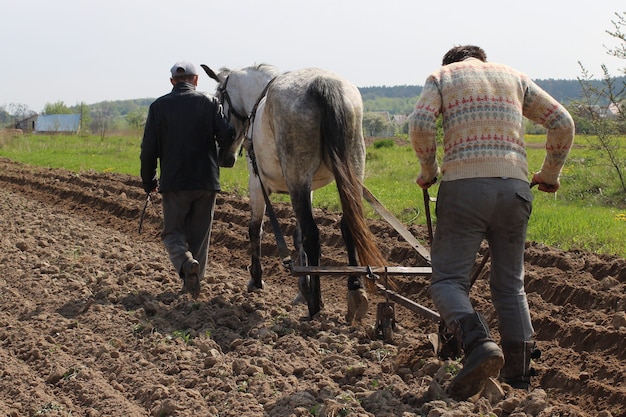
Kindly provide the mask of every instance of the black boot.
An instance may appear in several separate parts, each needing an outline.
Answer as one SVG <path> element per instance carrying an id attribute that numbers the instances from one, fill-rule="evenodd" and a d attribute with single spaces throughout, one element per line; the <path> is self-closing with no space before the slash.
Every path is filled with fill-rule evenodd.
<path id="1" fill-rule="evenodd" d="M 193 298 L 195 299 L 199 296 L 200 292 L 199 266 L 199 262 L 192 258 L 187 259 L 181 268 L 181 275 L 183 279 L 183 284 L 182 291 L 185 292 L 190 293 Z"/>
<path id="2" fill-rule="evenodd" d="M 536 348 L 535 342 L 531 341 L 525 341 L 521 342 L 503 342 L 503 350 L 505 359 L 505 363 L 501 371 L 500 380 L 517 389 L 529 390 L 531 377 L 537 376 L 536 370 L 530 366 L 531 359 L 539 359 L 541 355 L 541 351 Z"/>
<path id="3" fill-rule="evenodd" d="M 451 326 L 458 340 L 462 341 L 462 346 L 464 353 L 463 368 L 453 379 L 449 387 L 449 395 L 456 400 L 465 400 L 480 392 L 484 387 L 489 377 L 496 377 L 504 363 L 504 356 L 502 351 L 491 337 L 488 327 L 481 315 L 475 312 L 456 321 Z"/>

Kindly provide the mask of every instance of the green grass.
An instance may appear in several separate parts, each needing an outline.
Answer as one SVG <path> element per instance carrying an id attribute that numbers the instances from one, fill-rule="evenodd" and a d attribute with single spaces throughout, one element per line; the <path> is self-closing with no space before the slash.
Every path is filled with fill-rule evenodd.
<path id="1" fill-rule="evenodd" d="M 528 233 L 529 240 L 564 249 L 577 249 L 626 257 L 626 196 L 614 170 L 589 138 L 577 136 L 561 178 L 561 189 L 555 194 L 548 194 L 533 190 L 535 197 Z M 139 175 L 140 134 L 132 136 L 111 136 L 102 140 L 97 136 L 32 135 L 0 136 L 0 156 L 33 165 L 67 169 L 77 172 L 89 170 Z M 395 146 L 392 141 L 384 140 L 368 147 L 365 186 L 404 224 L 425 224 L 423 192 L 414 182 L 420 169 L 411 146 Z M 234 168 L 221 170 L 223 191 L 246 195 L 248 187 L 248 176 L 245 158 L 239 158 Z M 332 184 L 314 192 L 314 206 L 337 211 L 341 210 L 335 186 Z M 531 172 L 540 168 L 545 152 L 542 147 L 545 135 L 528 135 L 528 159 Z M 272 201 L 288 201 L 287 196 L 272 195 Z M 436 197 L 438 185 L 434 185 L 429 191 L 431 197 Z M 371 208 L 366 204 L 367 216 L 378 217 Z M 431 203 L 431 213 L 435 222 L 434 203 Z"/>
<path id="2" fill-rule="evenodd" d="M 598 253 L 626 256 L 626 210 L 608 207 L 599 207 L 579 205 L 569 202 L 565 202 L 553 197 L 536 195 L 528 230 L 528 239 L 566 250 L 570 249 L 586 250 Z"/>
<path id="3" fill-rule="evenodd" d="M 0 137 L 0 155 L 21 162 L 38 166 L 57 168 L 62 168 L 76 172 L 91 170 L 99 172 L 113 172 L 134 175 L 139 175 L 139 157 L 141 138 L 137 136 L 115 136 L 107 137 L 103 140 L 96 136 L 58 135 L 20 135 L 9 138 Z"/>

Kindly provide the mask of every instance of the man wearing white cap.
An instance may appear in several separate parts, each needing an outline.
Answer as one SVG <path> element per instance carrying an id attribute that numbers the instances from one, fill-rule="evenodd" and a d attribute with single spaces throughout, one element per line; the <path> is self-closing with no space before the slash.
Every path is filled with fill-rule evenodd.
<path id="1" fill-rule="evenodd" d="M 154 101 L 150 106 L 141 147 L 141 174 L 144 190 L 148 193 L 155 191 L 162 193 L 163 211 L 163 227 L 161 236 L 170 259 L 183 282 L 183 291 L 191 294 L 196 299 L 200 292 L 200 281 L 204 276 L 207 259 L 216 196 L 220 188 L 218 145 L 222 150 L 230 147 L 234 139 L 234 130 L 225 117 L 220 103 L 214 98 L 197 91 L 198 73 L 194 65 L 186 61 L 179 61 L 171 69 L 172 91 Z M 161 174 L 157 176 L 157 164 Z"/>

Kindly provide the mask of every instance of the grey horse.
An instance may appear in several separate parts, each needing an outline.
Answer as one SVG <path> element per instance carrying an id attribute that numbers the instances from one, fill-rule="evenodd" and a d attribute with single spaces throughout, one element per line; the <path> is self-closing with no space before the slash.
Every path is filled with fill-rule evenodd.
<path id="1" fill-rule="evenodd" d="M 251 278 L 248 285 L 250 291 L 263 288 L 261 257 L 261 240 L 266 203 L 263 192 L 288 194 L 296 217 L 296 229 L 294 240 L 302 266 L 319 266 L 321 256 L 319 231 L 313 216 L 312 205 L 312 191 L 335 181 L 342 206 L 341 232 L 346 245 L 349 265 L 383 266 L 385 262 L 366 223 L 363 207 L 363 183 L 366 152 L 362 129 L 363 104 L 359 90 L 351 83 L 338 75 L 322 69 L 310 68 L 281 73 L 275 66 L 262 64 L 237 70 L 223 69 L 216 73 L 206 65 L 201 65 L 206 73 L 218 83 L 216 93 L 237 132 L 237 139 L 228 151 L 235 160 L 243 145 L 248 159 L 251 214 L 249 233 L 251 245 Z M 360 322 L 368 311 L 367 290 L 373 291 L 376 285 L 367 279 L 364 290 L 363 280 L 357 276 L 348 276 L 348 311 L 345 318 L 351 323 Z M 311 274 L 299 278 L 299 293 L 297 299 L 304 298 L 308 306 L 309 318 L 313 318 L 323 307 L 319 275 Z"/>

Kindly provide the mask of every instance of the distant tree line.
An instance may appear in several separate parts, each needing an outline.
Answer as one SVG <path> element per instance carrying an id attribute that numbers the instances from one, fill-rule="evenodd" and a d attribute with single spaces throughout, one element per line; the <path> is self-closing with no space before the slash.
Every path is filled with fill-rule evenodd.
<path id="1" fill-rule="evenodd" d="M 401 86 L 359 87 L 361 93 L 364 101 L 365 111 L 375 112 L 386 111 L 392 114 L 409 114 L 422 91 L 423 86 L 416 86 L 405 85 Z M 537 84 L 562 104 L 568 106 L 572 103 L 583 98 L 583 89 L 579 80 L 547 79 L 534 80 Z M 597 88 L 602 85 L 603 80 L 594 80 L 590 83 Z M 626 82 L 626 77 L 617 77 L 616 82 Z"/>
<path id="2" fill-rule="evenodd" d="M 366 114 L 364 125 L 368 133 L 389 131 L 389 127 L 378 113 L 387 112 L 393 115 L 407 115 L 411 113 L 414 105 L 422 91 L 422 86 L 389 86 L 359 88 L 363 98 Z M 586 80 L 586 84 L 582 84 L 580 80 L 545 79 L 535 81 L 538 85 L 560 102 L 570 109 L 575 116 L 578 133 L 590 133 L 588 118 L 581 117 L 579 112 L 575 111 L 581 99 L 585 97 L 584 88 L 601 89 L 605 80 Z M 533 134 L 541 134 L 546 130 L 541 127 L 527 121 L 526 132 Z M 599 107 L 606 107 L 611 103 L 607 97 L 600 97 L 595 104 Z M 623 85 L 626 81 L 626 76 L 614 78 L 615 85 Z M 406 126 L 398 126 L 397 132 L 406 133 Z"/>
<path id="3" fill-rule="evenodd" d="M 99 134 L 104 137 L 107 132 L 130 129 L 142 130 L 149 106 L 155 98 L 143 98 L 127 100 L 107 101 L 92 104 L 80 103 L 70 107 L 61 101 L 46 104 L 42 113 L 49 114 L 80 113 L 82 117 L 81 131 Z M 376 113 L 389 113 L 389 115 L 408 115 L 411 111 L 421 92 L 423 87 L 418 85 L 402 85 L 398 86 L 381 86 L 359 87 L 363 99 L 365 113 L 375 113 L 367 117 L 367 132 L 389 132 L 390 126 Z M 545 79 L 534 81 L 541 87 L 563 104 L 567 106 L 584 98 L 580 80 Z M 21 118 L 25 118 L 35 113 L 21 105 L 11 104 L 7 108 L 0 106 L 0 125 L 10 127 Z M 590 85 L 600 88 L 603 80 L 589 80 Z M 626 77 L 616 78 L 617 82 L 626 82 Z M 403 127 L 399 127 L 399 131 L 403 132 Z"/>

